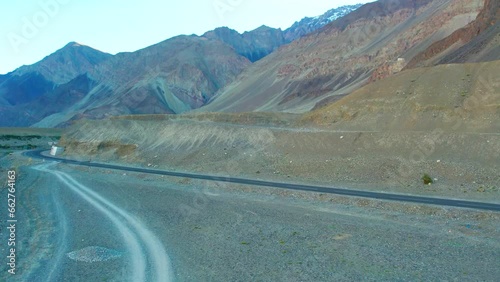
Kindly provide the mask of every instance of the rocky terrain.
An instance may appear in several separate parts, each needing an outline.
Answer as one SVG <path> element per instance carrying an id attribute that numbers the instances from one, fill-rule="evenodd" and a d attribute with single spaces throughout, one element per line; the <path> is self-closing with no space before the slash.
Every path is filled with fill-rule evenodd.
<path id="1" fill-rule="evenodd" d="M 434 43 L 416 56 L 408 63 L 407 68 L 412 68 L 420 66 L 427 66 L 435 64 L 450 63 L 479 62 L 495 60 L 500 57 L 500 25 L 498 22 L 500 15 L 500 5 L 498 1 L 490 0 L 486 0 L 483 8 L 474 21 L 459 29 L 448 36 Z"/>
<path id="2" fill-rule="evenodd" d="M 438 61 L 459 51 L 473 50 L 466 46 L 481 46 L 479 54 L 494 54 L 496 36 L 488 37 L 496 29 L 495 14 L 484 10 L 497 6 L 489 1 L 466 1 L 430 0 L 397 2 L 388 0 L 367 4 L 352 13 L 329 24 L 320 30 L 282 47 L 254 64 L 222 41 L 199 36 L 180 36 L 136 52 L 121 54 L 106 60 L 85 76 L 93 78 L 91 90 L 65 112 L 46 117 L 36 125 L 52 125 L 83 118 L 108 118 L 102 121 L 81 121 L 71 126 L 61 140 L 69 157 L 121 162 L 171 169 L 289 181 L 301 181 L 366 189 L 470 198 L 498 201 L 498 156 L 500 152 L 500 110 L 498 72 L 500 67 L 498 58 L 479 63 L 440 64 L 436 66 L 408 68 L 406 63 L 432 50 L 435 42 L 446 42 L 455 32 L 488 22 L 489 26 L 445 56 L 438 52 L 429 58 Z M 193 113 L 172 116 L 164 113 L 183 113 L 208 101 L 212 102 Z M 435 183 L 432 187 L 423 186 L 422 177 L 429 174 Z M 236 36 L 230 29 L 218 29 L 221 34 Z M 141 72 L 152 64 L 157 66 L 141 77 Z M 209 113 L 209 111 L 235 112 L 241 113 Z M 211 97 L 218 89 L 222 89 L 217 96 Z M 165 56 L 164 50 L 170 50 L 169 56 Z M 137 115 L 145 112 L 157 115 Z"/>
<path id="3" fill-rule="evenodd" d="M 491 203 L 500 204 L 500 56 L 498 45 L 498 0 L 382 0 L 365 5 L 288 44 L 287 32 L 266 27 L 242 34 L 224 27 L 199 36 L 179 36 L 135 52 L 107 56 L 74 44 L 62 49 L 88 61 L 88 65 L 68 64 L 67 76 L 43 71 L 45 65 L 57 70 L 57 59 L 68 60 L 58 52 L 25 72 L 0 77 L 0 123 L 46 126 L 68 126 L 64 129 L 0 128 L 0 181 L 6 181 L 7 169 L 18 170 L 19 235 L 28 234 L 17 246 L 25 259 L 19 260 L 19 278 L 24 281 L 47 276 L 51 280 L 126 280 L 138 273 L 138 277 L 166 277 L 151 271 L 169 269 L 171 260 L 174 279 L 182 281 L 267 280 L 306 281 L 419 280 L 494 281 L 499 275 L 499 212 L 404 202 L 240 184 L 230 182 L 171 176 L 53 162 L 47 159 L 30 158 L 19 150 L 45 146 L 55 140 L 66 150 L 59 156 L 83 161 L 87 164 L 110 163 L 136 167 L 260 180 Z M 307 29 L 298 26 L 320 25 L 331 18 L 326 16 L 307 19 L 295 24 L 296 35 Z M 22 92 L 16 105 L 4 89 Z M 1 240 L 6 240 L 8 233 L 0 233 Z M 7 217 L 6 208 L 0 214 Z"/>
<path id="4" fill-rule="evenodd" d="M 100 119 L 112 116 L 135 114 L 179 114 L 194 110 L 200 112 L 220 112 L 277 111 L 299 113 L 322 107 L 347 95 L 366 84 L 394 75 L 404 69 L 447 63 L 491 61 L 499 57 L 498 8 L 497 1 L 473 0 L 410 0 L 404 1 L 384 0 L 360 6 L 348 6 L 331 10 L 321 16 L 301 20 L 285 31 L 263 26 L 255 30 L 241 34 L 228 28 L 219 28 L 199 36 L 178 36 L 135 52 L 118 54 L 113 56 L 73 42 L 36 64 L 23 67 L 0 78 L 0 126 L 66 127 L 80 118 Z"/>
<path id="5" fill-rule="evenodd" d="M 285 46 L 249 67 L 232 83 L 223 88 L 210 103 L 198 111 L 227 111 L 231 112 L 252 111 L 272 111 L 305 112 L 337 95 L 348 94 L 369 82 L 389 76 L 401 70 L 408 61 L 435 42 L 444 38 L 473 21 L 485 5 L 483 0 L 471 1 L 460 0 L 456 1 L 443 0 L 425 1 L 391 1 L 387 0 L 366 4 L 344 17 L 336 20 L 321 29 Z"/>
<path id="6" fill-rule="evenodd" d="M 81 122 L 67 130 L 61 142 L 68 149 L 65 156 L 87 160 L 124 163 L 166 169 L 291 182 L 315 183 L 330 186 L 469 199 L 498 202 L 500 198 L 498 157 L 500 153 L 500 95 L 500 85 L 496 76 L 500 61 L 486 63 L 439 66 L 402 72 L 390 78 L 383 79 L 368 85 L 326 107 L 301 115 L 273 113 L 205 113 L 174 116 L 128 116 L 97 122 Z M 432 179 L 433 185 L 424 185 L 422 178 L 427 173 Z"/>
<path id="7" fill-rule="evenodd" d="M 305 125 L 311 122 L 315 124 L 338 130 L 357 130 L 390 131 L 398 132 L 405 131 L 426 131 L 439 129 L 444 132 L 500 133 L 500 81 L 496 74 L 500 69 L 500 60 L 483 63 L 453 64 L 408 70 L 394 75 L 389 79 L 384 79 L 368 85 L 360 89 L 332 104 L 306 114 L 301 118 Z"/>
<path id="8" fill-rule="evenodd" d="M 172 259 L 172 270 L 176 281 L 261 281 L 300 281 L 419 280 L 432 281 L 446 279 L 451 280 L 494 281 L 499 275 L 498 263 L 500 215 L 494 212 L 420 205 L 262 187 L 135 173 L 104 169 L 52 164 L 49 169 L 71 176 L 73 182 L 112 202 L 116 208 L 133 214 L 132 218 L 141 224 L 141 231 L 151 232 L 164 246 L 165 251 Z M 51 162 L 36 159 L 30 160 L 17 153 L 0 159 L 0 182 L 6 182 L 7 169 L 16 168 L 19 172 L 17 200 L 19 211 L 18 235 L 24 234 L 16 246 L 23 257 L 19 262 L 15 278 L 22 281 L 44 280 L 71 281 L 127 281 L 134 274 L 130 269 L 129 256 L 135 255 L 123 241 L 125 237 L 105 215 L 96 210 L 48 172 L 37 173 L 35 169 Z M 0 275 L 3 282 L 12 280 L 5 264 Z M 7 240 L 8 232 L 2 232 L 0 239 Z M 0 210 L 0 216 L 7 217 L 7 209 Z M 1 189 L 2 197 L 7 197 L 6 189 Z"/>

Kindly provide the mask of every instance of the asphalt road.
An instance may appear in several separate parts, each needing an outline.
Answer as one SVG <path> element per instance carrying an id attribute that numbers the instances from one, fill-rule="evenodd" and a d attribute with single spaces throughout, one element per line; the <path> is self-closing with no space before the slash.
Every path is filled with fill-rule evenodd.
<path id="1" fill-rule="evenodd" d="M 417 196 L 378 192 L 355 190 L 331 187 L 267 181 L 233 177 L 228 177 L 209 175 L 190 173 L 159 170 L 147 168 L 131 167 L 101 163 L 79 161 L 50 156 L 42 155 L 42 150 L 34 150 L 23 153 L 24 155 L 34 158 L 55 160 L 63 163 L 84 166 L 143 173 L 179 177 L 206 180 L 268 187 L 288 189 L 292 190 L 334 194 L 348 196 L 359 197 L 382 200 L 406 202 L 424 204 L 483 210 L 494 211 L 500 211 L 500 204 L 470 201 L 440 198 Z"/>

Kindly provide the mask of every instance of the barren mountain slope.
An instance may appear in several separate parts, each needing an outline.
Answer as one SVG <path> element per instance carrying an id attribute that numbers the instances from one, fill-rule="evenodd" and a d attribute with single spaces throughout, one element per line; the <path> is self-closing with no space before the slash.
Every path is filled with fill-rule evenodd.
<path id="1" fill-rule="evenodd" d="M 219 41 L 196 36 L 179 36 L 132 53 L 120 53 L 91 71 L 88 76 L 97 83 L 85 97 L 63 111 L 47 117 L 34 125 L 41 127 L 48 127 L 64 125 L 73 120 L 84 118 L 98 119 L 112 115 L 135 114 L 181 113 L 203 105 L 219 88 L 233 80 L 250 62 L 245 58 L 239 55 L 229 46 Z"/>
<path id="2" fill-rule="evenodd" d="M 500 134 L 465 132 L 471 128 L 463 127 L 457 122 L 448 121 L 449 127 L 459 124 L 452 133 L 447 128 L 421 127 L 423 131 L 365 130 L 356 130 L 356 120 L 352 120 L 352 127 L 346 122 L 343 127 L 333 128 L 322 126 L 311 127 L 311 119 L 303 120 L 301 126 L 290 126 L 294 119 L 293 115 L 254 112 L 245 114 L 235 113 L 211 113 L 198 115 L 142 116 L 132 116 L 93 121 L 80 121 L 67 130 L 60 144 L 66 148 L 65 155 L 83 160 L 127 163 L 131 165 L 220 175 L 230 177 L 244 177 L 252 179 L 266 179 L 285 182 L 314 183 L 330 186 L 458 198 L 499 202 L 500 197 L 498 156 L 500 152 Z M 433 186 L 424 185 L 420 177 L 426 172 L 435 179 Z M 427 122 L 425 118 L 420 117 L 422 122 Z M 476 131 L 487 131 L 483 128 Z"/>
<path id="3" fill-rule="evenodd" d="M 41 60 L 33 65 L 23 66 L 12 72 L 5 75 L 0 76 L 0 106 L 13 106 L 27 103 L 51 91 L 59 85 L 67 83 L 78 76 L 86 73 L 113 56 L 74 42 L 71 42 L 59 50 Z"/>
<path id="4" fill-rule="evenodd" d="M 30 73 L 38 73 L 48 80 L 58 84 L 66 83 L 78 76 L 84 74 L 99 64 L 111 58 L 112 55 L 75 42 L 70 42 L 61 49 L 49 55 L 40 61 L 32 65 L 23 66 L 10 73 L 11 75 L 20 76 Z"/>
<path id="5" fill-rule="evenodd" d="M 407 61 L 436 41 L 444 38 L 474 20 L 483 7 L 484 0 L 467 1 L 463 0 L 408 0 L 402 1 L 384 0 L 365 5 L 350 14 L 331 23 L 320 30 L 281 48 L 248 68 L 232 83 L 221 90 L 213 101 L 198 111 L 277 111 L 304 112 L 313 108 L 318 103 L 332 96 L 350 93 L 370 80 L 376 80 L 390 75 L 402 69 Z"/>
<path id="6" fill-rule="evenodd" d="M 445 38 L 434 43 L 425 50 L 416 56 L 408 63 L 407 68 L 412 68 L 420 66 L 428 66 L 436 64 L 474 62 L 490 61 L 500 59 L 500 24 L 498 20 L 500 17 L 500 2 L 496 0 L 486 0 L 483 9 L 478 15 L 476 19 L 464 27 L 457 30 Z"/>
<path id="7" fill-rule="evenodd" d="M 121 162 L 176 170 L 288 182 L 315 183 L 330 186 L 469 199 L 498 202 L 500 198 L 500 165 L 498 158 L 500 151 L 500 82 L 497 74 L 500 70 L 500 61 L 482 63 L 442 65 L 404 71 L 393 76 L 370 84 L 326 107 L 301 116 L 279 113 L 202 113 L 194 115 L 146 116 L 130 116 L 98 121 L 81 121 L 67 130 L 61 142 L 69 156 L 85 160 Z M 432 186 L 424 185 L 421 178 L 428 173 L 434 180 Z"/>
<path id="8" fill-rule="evenodd" d="M 8 74 L 0 76 L 0 126 L 29 126 L 50 114 L 65 109 L 77 100 L 82 98 L 81 90 L 92 85 L 91 80 L 86 78 L 86 73 L 90 72 L 98 65 L 110 59 L 112 55 L 72 42 L 61 49 L 46 57 L 39 62 L 32 65 L 22 67 Z"/>
<path id="9" fill-rule="evenodd" d="M 479 63 L 440 65 L 435 67 L 421 68 L 404 71 L 393 76 L 370 84 L 354 92 L 348 96 L 328 106 L 304 115 L 302 120 L 306 123 L 311 122 L 315 124 L 343 130 L 408 131 L 421 131 L 430 133 L 436 130 L 452 132 L 500 133 L 500 80 L 498 76 L 500 72 L 500 60 L 491 62 Z"/>
<path id="10" fill-rule="evenodd" d="M 254 30 L 245 32 L 241 34 L 227 27 L 221 27 L 211 31 L 206 32 L 203 37 L 220 40 L 234 48 L 237 53 L 247 58 L 253 62 L 257 61 L 268 55 L 283 45 L 291 42 L 321 28 L 327 24 L 338 18 L 346 15 L 361 6 L 361 4 L 353 5 L 343 6 L 332 9 L 320 16 L 311 18 L 309 17 L 304 18 L 300 21 L 296 22 L 289 28 L 285 30 L 278 29 L 262 26 Z"/>
<path id="11" fill-rule="evenodd" d="M 24 103 L 13 106 L 0 106 L 1 112 L 0 114 L 1 120 L 0 124 L 10 126 L 25 127 L 33 124 L 52 114 L 58 113 L 67 109 L 77 102 L 84 98 L 89 91 L 97 83 L 89 78 L 87 74 L 82 74 L 69 82 L 59 85 L 49 90 L 45 94 Z"/>

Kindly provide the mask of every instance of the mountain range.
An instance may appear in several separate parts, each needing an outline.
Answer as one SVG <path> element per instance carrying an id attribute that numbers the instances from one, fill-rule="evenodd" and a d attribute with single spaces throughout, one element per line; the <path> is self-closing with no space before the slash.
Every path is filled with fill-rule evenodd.
<path id="1" fill-rule="evenodd" d="M 236 31 L 226 27 L 218 28 L 212 31 L 207 32 L 203 36 L 208 38 L 220 40 L 233 47 L 237 53 L 247 58 L 252 62 L 256 62 L 276 50 L 281 46 L 289 43 L 305 35 L 321 28 L 333 21 L 344 16 L 361 7 L 361 3 L 356 5 L 350 5 L 332 9 L 320 16 L 314 17 L 307 17 L 295 23 L 289 28 L 283 31 L 280 29 L 271 28 L 266 26 L 262 26 L 254 30 L 240 34 Z"/>
<path id="2" fill-rule="evenodd" d="M 252 31 L 241 34 L 226 27 L 217 28 L 202 35 L 178 36 L 137 51 L 112 55 L 72 42 L 34 65 L 22 67 L 6 75 L 0 75 L 0 126 L 64 127 L 79 119 L 101 119 L 110 116 L 134 114 L 178 114 L 190 111 L 205 112 L 279 111 L 301 113 L 320 108 L 347 96 L 366 85 L 414 68 L 431 67 L 446 63 L 460 63 L 494 61 L 500 59 L 498 16 L 498 0 L 381 0 L 364 5 L 346 6 L 331 10 L 319 17 L 302 19 L 286 30 L 262 26 Z"/>
<path id="3" fill-rule="evenodd" d="M 99 119 L 110 115 L 163 113 L 172 114 L 182 113 L 203 106 L 219 89 L 233 81 L 239 74 L 253 62 L 257 61 L 290 41 L 284 38 L 300 37 L 304 31 L 319 28 L 357 8 L 360 5 L 342 7 L 328 11 L 322 18 L 328 16 L 327 20 L 320 22 L 313 18 L 307 18 L 294 25 L 296 31 L 276 29 L 263 26 L 252 31 L 241 34 L 228 28 L 219 28 L 208 32 L 201 36 L 178 36 L 135 52 L 121 53 L 114 56 L 74 42 L 68 44 L 39 62 L 29 66 L 24 66 L 8 74 L 0 76 L 0 126 L 38 126 L 42 127 L 65 126 L 74 121 L 82 118 Z"/>
<path id="4" fill-rule="evenodd" d="M 439 58 L 451 53 L 450 49 L 437 52 L 430 51 L 436 42 L 444 41 L 458 30 L 474 24 L 481 11 L 488 10 L 494 1 L 472 0 L 410 0 L 402 1 L 382 0 L 367 4 L 318 30 L 303 37 L 283 47 L 247 68 L 234 82 L 220 90 L 209 104 L 197 111 L 219 112 L 278 111 L 301 113 L 306 112 L 338 99 L 369 83 L 392 75 L 404 69 L 408 62 L 414 63 L 421 54 L 430 54 L 427 60 L 431 66 L 439 62 Z M 500 54 L 493 49 L 499 44 L 481 46 L 491 51 L 490 57 L 498 59 Z M 466 42 L 461 40 L 449 46 L 456 50 Z M 488 29 L 493 29 L 496 25 L 489 25 Z"/>

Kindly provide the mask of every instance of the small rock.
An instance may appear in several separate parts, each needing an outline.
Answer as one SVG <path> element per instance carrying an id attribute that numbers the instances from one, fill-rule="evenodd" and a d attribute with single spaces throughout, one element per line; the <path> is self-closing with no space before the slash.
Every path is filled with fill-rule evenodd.
<path id="1" fill-rule="evenodd" d="M 437 163 L 440 163 L 441 161 L 442 160 L 437 160 Z"/>
<path id="2" fill-rule="evenodd" d="M 344 137 L 345 136 L 341 136 L 340 139 L 343 139 Z"/>
<path id="3" fill-rule="evenodd" d="M 69 258 L 75 261 L 91 263 L 105 261 L 113 259 L 117 259 L 123 255 L 123 253 L 116 250 L 109 249 L 101 247 L 96 246 L 87 247 L 76 251 L 74 251 L 66 254 Z"/>

